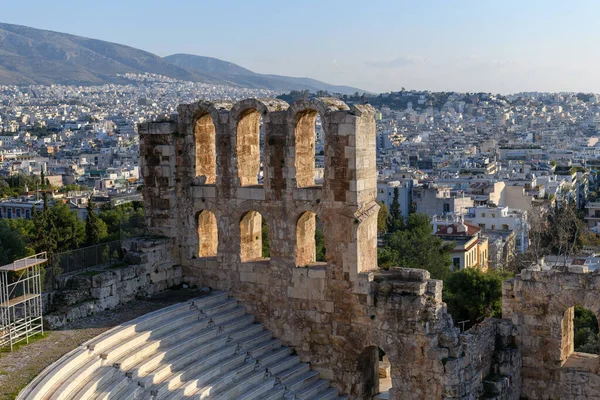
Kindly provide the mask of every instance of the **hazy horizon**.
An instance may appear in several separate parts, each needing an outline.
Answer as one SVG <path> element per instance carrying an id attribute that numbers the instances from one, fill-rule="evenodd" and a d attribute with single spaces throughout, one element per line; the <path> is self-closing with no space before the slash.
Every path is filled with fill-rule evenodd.
<path id="1" fill-rule="evenodd" d="M 92 5 L 68 0 L 56 4 L 38 0 L 25 3 L 4 4 L 2 21 L 114 42 L 138 48 L 163 56 L 178 53 L 185 53 L 218 58 L 238 64 L 255 72 L 313 78 L 332 84 L 353 86 L 373 92 L 385 92 L 406 89 L 441 91 L 510 93 L 523 92 L 600 92 L 600 79 L 594 71 L 600 55 L 592 51 L 592 37 L 600 37 L 600 28 L 594 18 L 600 10 L 600 3 L 585 0 L 569 5 L 555 0 L 519 2 L 434 1 L 430 2 L 381 1 L 372 3 L 331 1 L 323 4 L 316 1 L 297 3 L 267 1 L 260 4 L 234 1 L 223 4 L 186 2 L 175 7 L 164 7 L 164 2 L 131 0 L 127 2 L 106 1 Z"/>

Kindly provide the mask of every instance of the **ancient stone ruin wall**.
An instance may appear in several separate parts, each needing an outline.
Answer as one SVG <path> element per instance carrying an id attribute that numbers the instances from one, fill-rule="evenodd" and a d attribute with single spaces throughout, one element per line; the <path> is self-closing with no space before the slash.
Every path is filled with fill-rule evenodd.
<path id="1" fill-rule="evenodd" d="M 415 399 L 433 398 L 465 399 L 484 392 L 484 379 L 497 370 L 507 372 L 504 383 L 497 384 L 502 398 L 512 398 L 518 386 L 518 358 L 510 356 L 510 329 L 498 321 L 490 321 L 486 328 L 462 337 L 454 326 L 441 299 L 442 281 L 430 280 L 428 271 L 397 269 L 386 272 L 377 270 L 377 227 L 375 133 L 374 109 L 368 105 L 350 107 L 336 98 L 319 98 L 290 104 L 276 99 L 249 99 L 233 104 L 227 102 L 180 105 L 177 122 L 142 123 L 139 128 L 148 227 L 151 232 L 170 237 L 172 257 L 182 266 L 185 282 L 229 291 L 286 344 L 294 346 L 302 358 L 351 398 L 370 399 L 377 391 L 377 348 L 384 350 L 390 360 L 393 385 L 390 398 Z M 325 132 L 325 165 L 323 185 L 315 184 L 314 120 L 319 115 Z M 314 236 L 317 217 L 322 225 L 327 262 L 316 262 Z M 270 257 L 262 257 L 262 222 L 268 227 Z M 262 162 L 263 177 L 258 177 Z"/>
<path id="2" fill-rule="evenodd" d="M 522 380 L 522 397 L 529 399 L 600 399 L 600 356 L 573 352 L 573 307 L 577 305 L 585 307 L 600 318 L 600 270 L 590 274 L 585 266 L 569 266 L 548 271 L 535 267 L 523 270 L 516 278 L 503 282 L 503 317 L 512 319 L 513 324 L 518 327 L 517 344 L 522 353 L 523 364 L 521 372 Z"/>
<path id="3" fill-rule="evenodd" d="M 55 329 L 78 319 L 87 317 L 101 311 L 114 308 L 118 305 L 126 303 L 138 297 L 143 297 L 157 293 L 182 283 L 182 268 L 170 259 L 170 248 L 169 241 L 165 239 L 137 238 L 123 242 L 123 248 L 126 264 L 116 268 L 109 266 L 96 271 L 87 271 L 57 276 L 58 290 L 48 291 L 43 294 L 44 323 L 47 328 Z"/>

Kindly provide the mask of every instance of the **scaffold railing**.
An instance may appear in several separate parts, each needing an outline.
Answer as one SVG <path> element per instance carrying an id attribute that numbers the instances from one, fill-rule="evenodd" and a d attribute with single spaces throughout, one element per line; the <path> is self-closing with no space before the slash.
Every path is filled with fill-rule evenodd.
<path id="1" fill-rule="evenodd" d="M 43 334 L 41 283 L 42 267 L 47 261 L 46 251 L 32 256 L 17 260 L 10 264 L 0 267 L 0 348 L 7 347 L 12 351 L 15 344 L 22 341 L 29 343 L 29 339 L 36 334 Z"/>

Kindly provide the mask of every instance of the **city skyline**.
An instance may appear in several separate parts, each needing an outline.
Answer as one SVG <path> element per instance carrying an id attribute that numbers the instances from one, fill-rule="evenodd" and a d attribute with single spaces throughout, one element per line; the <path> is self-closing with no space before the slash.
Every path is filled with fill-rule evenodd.
<path id="1" fill-rule="evenodd" d="M 474 1 L 417 3 L 384 1 L 373 4 L 332 2 L 321 4 L 317 2 L 289 3 L 265 2 L 259 5 L 234 1 L 226 7 L 221 4 L 198 4 L 189 2 L 168 8 L 156 1 L 118 3 L 110 0 L 93 7 L 78 2 L 66 1 L 55 4 L 34 0 L 30 4 L 3 4 L 3 22 L 18 24 L 115 42 L 146 50 L 161 56 L 177 53 L 185 53 L 214 57 L 235 63 L 257 72 L 311 77 L 333 84 L 352 85 L 375 93 L 407 89 L 443 91 L 510 93 L 525 91 L 564 92 L 600 92 L 600 78 L 596 77 L 594 67 L 600 57 L 590 51 L 590 39 L 600 33 L 592 18 L 600 9 L 600 5 L 587 0 L 568 5 L 557 1 L 520 3 L 515 1 L 482 4 Z"/>

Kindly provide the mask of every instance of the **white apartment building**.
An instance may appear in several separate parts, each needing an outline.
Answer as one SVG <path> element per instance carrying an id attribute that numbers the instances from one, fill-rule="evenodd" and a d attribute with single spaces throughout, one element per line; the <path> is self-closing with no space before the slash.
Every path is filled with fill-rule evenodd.
<path id="1" fill-rule="evenodd" d="M 480 227 L 485 235 L 486 231 L 515 231 L 515 247 L 516 251 L 523 253 L 527 250 L 529 242 L 528 237 L 529 226 L 527 218 L 527 212 L 519 210 L 511 209 L 507 207 L 494 207 L 482 206 L 469 208 L 469 212 L 465 217 L 465 221 Z"/>

